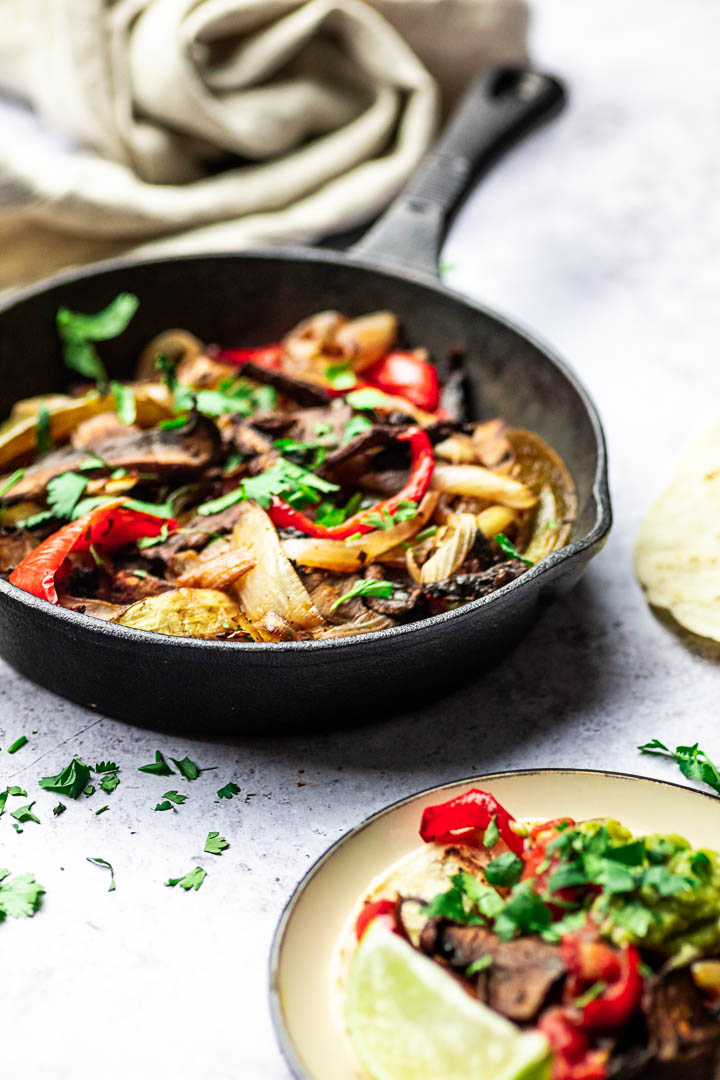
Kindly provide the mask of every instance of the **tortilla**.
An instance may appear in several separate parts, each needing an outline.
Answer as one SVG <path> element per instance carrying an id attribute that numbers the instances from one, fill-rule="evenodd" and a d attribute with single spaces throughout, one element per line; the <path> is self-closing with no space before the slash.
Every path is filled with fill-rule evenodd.
<path id="1" fill-rule="evenodd" d="M 652 508 L 640 529 L 635 549 L 635 571 L 650 604 L 669 610 L 679 623 L 696 634 L 720 641 L 720 422 L 690 445 L 681 458 L 674 479 Z"/>

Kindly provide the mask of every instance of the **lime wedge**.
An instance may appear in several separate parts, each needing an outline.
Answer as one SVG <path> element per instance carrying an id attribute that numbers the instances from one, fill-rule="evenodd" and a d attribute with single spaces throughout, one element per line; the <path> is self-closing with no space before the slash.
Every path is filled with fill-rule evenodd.
<path id="1" fill-rule="evenodd" d="M 349 1036 L 360 1063 L 373 1080 L 467 1080 L 472 1077 L 487 1080 L 547 1080 L 551 1071 L 548 1041 L 539 1032 L 525 1032 L 474 998 L 438 963 L 425 956 L 379 923 L 374 923 L 364 935 L 351 964 L 346 1001 L 346 1017 Z"/>

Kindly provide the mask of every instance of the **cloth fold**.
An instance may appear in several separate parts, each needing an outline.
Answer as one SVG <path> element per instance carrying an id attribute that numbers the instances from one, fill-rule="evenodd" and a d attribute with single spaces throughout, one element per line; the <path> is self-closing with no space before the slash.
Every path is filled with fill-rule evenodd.
<path id="1" fill-rule="evenodd" d="M 0 88 L 30 105 L 38 120 L 22 136 L 4 134 L 0 113 L 0 223 L 24 221 L 77 236 L 166 251 L 234 248 L 257 242 L 306 241 L 359 224 L 377 213 L 405 182 L 431 144 L 439 116 L 473 75 L 501 62 L 524 62 L 527 10 L 521 0 L 225 0 L 0 0 Z"/>

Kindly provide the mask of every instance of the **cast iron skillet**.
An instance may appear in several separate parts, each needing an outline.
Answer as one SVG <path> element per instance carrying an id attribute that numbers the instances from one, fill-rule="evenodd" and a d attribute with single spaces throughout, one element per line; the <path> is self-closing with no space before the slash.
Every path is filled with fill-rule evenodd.
<path id="1" fill-rule="evenodd" d="M 302 729 L 311 725 L 344 723 L 355 713 L 376 718 L 392 710 L 394 700 L 440 693 L 444 686 L 482 669 L 510 650 L 529 629 L 543 606 L 576 584 L 590 558 L 600 549 L 611 525 L 603 433 L 594 406 L 572 373 L 540 344 L 497 315 L 445 287 L 437 279 L 436 259 L 451 216 L 476 175 L 518 138 L 561 109 L 565 94 L 557 80 L 528 71 L 501 69 L 475 82 L 439 145 L 394 204 L 356 248 L 348 252 L 293 248 L 134 261 L 116 260 L 71 272 L 29 289 L 0 305 L 0 415 L 6 414 L 16 399 L 64 388 L 68 381 L 55 331 L 55 312 L 61 304 L 80 311 L 97 311 L 123 289 L 139 295 L 141 308 L 120 340 L 103 344 L 103 354 L 114 378 L 129 377 L 142 346 L 161 329 L 182 325 L 204 340 L 234 346 L 275 340 L 302 317 L 321 309 L 336 308 L 353 315 L 384 307 L 397 312 L 408 340 L 441 358 L 456 342 L 465 345 L 478 417 L 504 416 L 511 424 L 535 430 L 557 450 L 572 472 L 579 493 L 579 515 L 570 544 L 497 593 L 447 614 L 356 638 L 310 642 L 248 645 L 175 638 L 112 625 L 53 606 L 0 580 L 0 654 L 21 673 L 61 695 L 115 717 L 152 726 L 199 731 L 247 733 Z"/>

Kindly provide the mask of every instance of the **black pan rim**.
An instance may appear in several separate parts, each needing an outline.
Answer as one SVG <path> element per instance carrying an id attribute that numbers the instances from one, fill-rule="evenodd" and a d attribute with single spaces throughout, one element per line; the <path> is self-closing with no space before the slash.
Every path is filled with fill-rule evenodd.
<path id="1" fill-rule="evenodd" d="M 607 448 L 603 429 L 595 404 L 572 369 L 541 340 L 503 315 L 450 288 L 431 275 L 384 265 L 342 251 L 298 246 L 265 246 L 234 252 L 189 253 L 173 256 L 118 257 L 67 270 L 13 292 L 0 302 L 0 314 L 36 296 L 64 286 L 117 271 L 130 272 L 134 269 L 210 259 L 220 261 L 285 259 L 289 262 L 321 262 L 354 267 L 364 271 L 410 282 L 464 304 L 530 342 L 559 370 L 580 398 L 591 423 L 597 449 L 597 463 L 592 491 L 596 512 L 595 522 L 591 530 L 570 544 L 552 553 L 518 578 L 487 596 L 441 614 L 367 634 L 314 641 L 270 642 L 227 642 L 179 637 L 117 625 L 50 604 L 21 590 L 0 577 L 0 594 L 12 602 L 55 619 L 63 629 L 89 632 L 109 644 L 147 644 L 149 636 L 157 645 L 179 649 L 210 649 L 227 654 L 290 653 L 322 652 L 388 640 L 464 618 L 485 608 L 497 598 L 522 588 L 524 583 L 552 572 L 565 562 L 602 543 L 612 526 L 612 512 L 608 484 Z"/>
<path id="2" fill-rule="evenodd" d="M 586 775 L 601 776 L 610 779 L 624 779 L 676 789 L 704 798 L 712 802 L 720 802 L 720 796 L 676 782 L 629 772 L 599 769 L 550 767 L 532 768 L 528 767 L 474 775 L 429 786 L 397 800 L 373 813 L 348 830 L 320 855 L 304 874 L 293 890 L 281 913 L 273 936 L 268 963 L 269 1002 L 272 1025 L 280 1051 L 295 1080 L 315 1080 L 299 1056 L 286 1024 L 278 981 L 280 958 L 286 930 L 295 908 L 305 888 L 335 852 L 353 837 L 378 819 L 423 796 L 468 783 L 485 782 L 509 777 Z"/>

